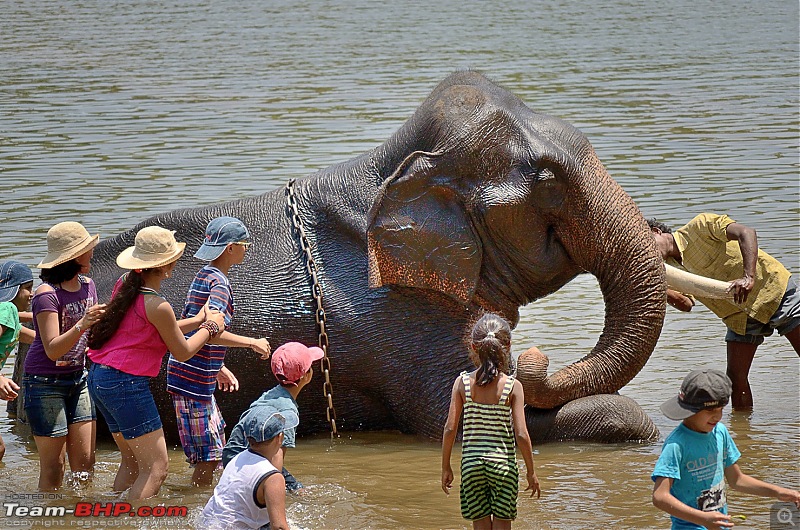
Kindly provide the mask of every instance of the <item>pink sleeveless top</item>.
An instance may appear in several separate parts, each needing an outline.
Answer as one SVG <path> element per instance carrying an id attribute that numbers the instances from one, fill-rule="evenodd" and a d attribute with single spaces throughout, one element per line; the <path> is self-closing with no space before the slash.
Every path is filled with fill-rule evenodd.
<path id="1" fill-rule="evenodd" d="M 124 316 L 116 333 L 99 350 L 89 349 L 88 356 L 92 362 L 112 367 L 132 375 L 154 377 L 159 373 L 163 357 L 167 352 L 167 347 L 154 325 L 147 318 L 145 308 L 145 296 L 154 296 L 150 295 L 139 294 L 133 305 Z"/>

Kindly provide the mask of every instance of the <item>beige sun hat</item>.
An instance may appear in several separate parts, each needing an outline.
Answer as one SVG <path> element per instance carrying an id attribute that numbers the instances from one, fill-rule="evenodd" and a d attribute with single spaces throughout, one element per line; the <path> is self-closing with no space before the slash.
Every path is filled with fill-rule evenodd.
<path id="1" fill-rule="evenodd" d="M 50 228 L 47 233 L 47 248 L 48 252 L 44 259 L 36 267 L 41 269 L 49 269 L 78 257 L 98 244 L 99 234 L 91 236 L 85 228 L 78 222 L 67 221 L 59 223 Z"/>
<path id="2" fill-rule="evenodd" d="M 151 226 L 140 229 L 135 238 L 135 245 L 126 249 L 120 253 L 116 260 L 118 266 L 125 269 L 150 269 L 166 265 L 180 258 L 184 251 L 186 243 L 176 242 L 173 231 L 157 226 Z"/>

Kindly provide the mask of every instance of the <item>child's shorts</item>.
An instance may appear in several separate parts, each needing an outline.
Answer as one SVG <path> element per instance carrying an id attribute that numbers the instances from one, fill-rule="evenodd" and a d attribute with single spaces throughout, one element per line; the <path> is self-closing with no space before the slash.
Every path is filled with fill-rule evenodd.
<path id="1" fill-rule="evenodd" d="M 150 390 L 150 377 L 133 375 L 105 365 L 93 364 L 89 374 L 89 390 L 96 406 L 108 424 L 111 433 L 120 433 L 127 441 L 162 428 L 162 423 L 154 399 Z"/>
<path id="2" fill-rule="evenodd" d="M 23 376 L 24 399 L 24 407 L 32 433 L 36 436 L 47 437 L 62 437 L 68 435 L 68 426 L 75 423 L 95 420 L 96 416 L 95 410 L 87 389 L 86 372 L 82 370 L 74 373 L 51 375 L 39 375 L 27 374 Z"/>
<path id="3" fill-rule="evenodd" d="M 210 401 L 202 401 L 190 399 L 178 394 L 172 394 L 172 398 L 177 420 L 180 440 L 189 463 L 193 465 L 199 462 L 206 462 L 221 461 L 226 439 L 224 430 L 226 425 L 213 396 Z"/>
<path id="4" fill-rule="evenodd" d="M 461 466 L 461 477 L 460 496 L 462 516 L 466 519 L 474 521 L 490 516 L 501 519 L 512 520 L 516 518 L 517 512 L 516 504 L 519 485 L 519 473 L 516 461 L 507 461 L 501 462 L 478 458 L 462 459 Z"/>

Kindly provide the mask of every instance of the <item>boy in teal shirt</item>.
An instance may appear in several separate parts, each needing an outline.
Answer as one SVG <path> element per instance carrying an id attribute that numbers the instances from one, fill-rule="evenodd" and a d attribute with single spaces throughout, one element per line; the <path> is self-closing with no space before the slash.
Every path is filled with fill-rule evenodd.
<path id="1" fill-rule="evenodd" d="M 800 492 L 772 485 L 744 474 L 736 463 L 741 455 L 725 426 L 720 422 L 723 409 L 730 399 L 732 384 L 726 374 L 718 370 L 695 370 L 685 377 L 679 395 L 665 402 L 660 409 L 670 419 L 683 421 L 666 439 L 662 451 L 651 477 L 654 482 L 652 499 L 655 506 L 671 515 L 672 529 L 716 529 L 733 527 L 731 517 L 727 514 L 726 481 L 731 488 L 750 494 L 776 498 L 782 501 L 793 502 L 800 508 Z"/>
<path id="2" fill-rule="evenodd" d="M 10 355 L 16 352 L 20 341 L 29 345 L 33 340 L 35 334 L 32 330 L 21 325 L 19 313 L 29 309 L 32 296 L 33 279 L 30 269 L 22 263 L 15 261 L 0 262 L 0 369 L 2 369 Z M 14 381 L 0 374 L 0 399 L 8 401 L 16 398 L 19 387 Z M 0 460 L 5 455 L 5 444 L 0 436 Z"/>

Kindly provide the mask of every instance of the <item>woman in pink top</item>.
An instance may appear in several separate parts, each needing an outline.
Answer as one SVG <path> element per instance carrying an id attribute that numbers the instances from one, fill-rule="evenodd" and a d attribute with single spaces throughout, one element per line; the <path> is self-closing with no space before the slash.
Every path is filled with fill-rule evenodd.
<path id="1" fill-rule="evenodd" d="M 219 312 L 203 311 L 193 318 L 177 321 L 172 306 L 158 293 L 162 281 L 169 277 L 186 244 L 177 243 L 172 232 L 160 227 L 145 227 L 137 233 L 134 246 L 123 251 L 116 259 L 121 268 L 132 270 L 120 279 L 103 316 L 92 328 L 89 338 L 89 358 L 93 361 L 88 380 L 89 392 L 97 408 L 105 419 L 122 456 L 122 462 L 114 482 L 114 491 L 129 489 L 129 499 L 149 498 L 157 494 L 167 475 L 168 457 L 161 420 L 149 387 L 149 380 L 158 374 L 162 359 L 168 349 L 179 360 L 188 360 L 210 339 L 220 333 L 224 327 L 224 316 Z M 199 327 L 199 331 L 187 340 L 183 334 Z"/>

